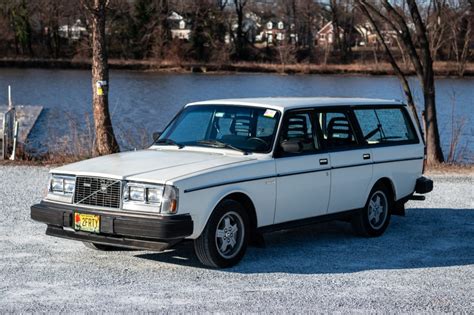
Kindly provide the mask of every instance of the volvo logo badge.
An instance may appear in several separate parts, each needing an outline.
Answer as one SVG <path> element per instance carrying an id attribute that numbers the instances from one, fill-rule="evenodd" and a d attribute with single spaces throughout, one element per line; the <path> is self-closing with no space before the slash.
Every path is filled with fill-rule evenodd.
<path id="1" fill-rule="evenodd" d="M 107 193 L 107 188 L 108 188 L 107 184 L 103 183 L 101 183 L 100 188 L 100 192 L 103 193 Z"/>

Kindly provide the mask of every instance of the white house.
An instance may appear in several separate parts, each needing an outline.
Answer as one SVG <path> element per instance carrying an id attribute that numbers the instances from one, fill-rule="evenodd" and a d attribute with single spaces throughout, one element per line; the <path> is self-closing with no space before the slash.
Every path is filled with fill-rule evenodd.
<path id="1" fill-rule="evenodd" d="M 168 17 L 167 20 L 170 27 L 171 35 L 173 39 L 175 38 L 183 40 L 189 40 L 191 35 L 191 32 L 190 23 L 187 23 L 183 17 L 177 13 L 173 11 Z"/>
<path id="2" fill-rule="evenodd" d="M 59 26 L 59 35 L 60 37 L 72 40 L 78 40 L 83 36 L 87 36 L 88 33 L 86 27 L 85 27 L 80 19 L 77 19 L 75 23 L 73 25 L 69 25 L 67 24 Z"/>

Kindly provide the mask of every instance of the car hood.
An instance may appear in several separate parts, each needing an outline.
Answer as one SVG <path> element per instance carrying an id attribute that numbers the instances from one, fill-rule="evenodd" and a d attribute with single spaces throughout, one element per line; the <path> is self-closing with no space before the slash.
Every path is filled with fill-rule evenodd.
<path id="1" fill-rule="evenodd" d="M 160 150 L 148 149 L 139 151 L 126 152 L 99 157 L 67 165 L 57 168 L 51 171 L 52 173 L 67 174 L 82 176 L 104 177 L 109 178 L 156 182 L 157 183 L 164 183 L 169 180 L 205 170 L 214 168 L 230 164 L 240 163 L 254 159 L 249 156 L 234 156 L 216 153 L 169 150 Z"/>

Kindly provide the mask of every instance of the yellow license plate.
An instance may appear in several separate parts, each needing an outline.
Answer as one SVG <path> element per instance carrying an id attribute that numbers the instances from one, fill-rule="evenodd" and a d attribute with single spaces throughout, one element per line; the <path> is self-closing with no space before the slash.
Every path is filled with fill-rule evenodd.
<path id="1" fill-rule="evenodd" d="M 98 215 L 87 214 L 75 213 L 74 216 L 74 226 L 75 230 L 85 231 L 90 232 L 96 233 L 100 233 L 100 216 Z"/>

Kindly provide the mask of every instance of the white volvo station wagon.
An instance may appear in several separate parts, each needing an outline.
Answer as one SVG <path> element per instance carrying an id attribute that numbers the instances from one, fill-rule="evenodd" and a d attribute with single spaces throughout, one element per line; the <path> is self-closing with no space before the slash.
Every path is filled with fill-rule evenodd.
<path id="1" fill-rule="evenodd" d="M 82 241 L 89 247 L 106 250 L 122 247 L 162 251 L 184 240 L 193 240 L 198 259 L 208 267 L 229 267 L 240 261 L 249 244 L 262 244 L 262 233 L 332 219 L 343 219 L 351 223 L 356 233 L 370 237 L 379 236 L 387 229 L 391 215 L 405 215 L 404 204 L 410 199 L 424 200 L 422 194 L 432 191 L 433 182 L 422 176 L 425 150 L 423 138 L 415 119 L 405 104 L 392 100 L 348 98 L 257 98 L 253 99 L 224 99 L 187 104 L 161 133 L 157 134 L 153 145 L 147 149 L 104 156 L 60 167 L 51 171 L 47 195 L 42 202 L 31 207 L 31 219 L 46 223 L 48 235 Z"/>

